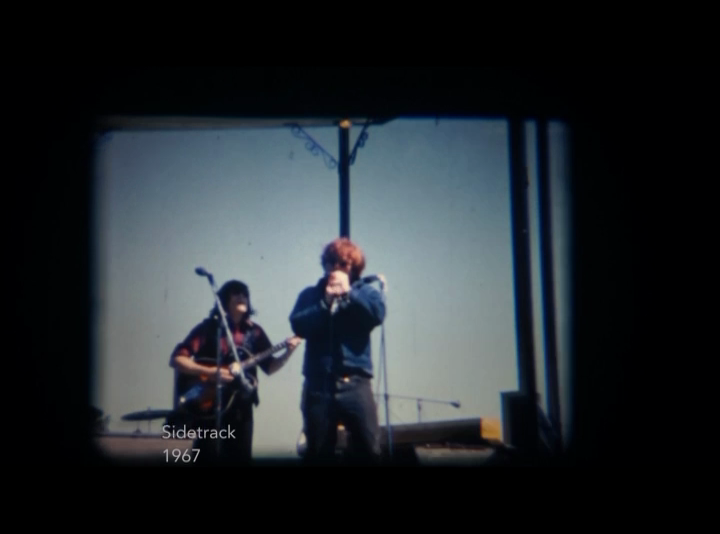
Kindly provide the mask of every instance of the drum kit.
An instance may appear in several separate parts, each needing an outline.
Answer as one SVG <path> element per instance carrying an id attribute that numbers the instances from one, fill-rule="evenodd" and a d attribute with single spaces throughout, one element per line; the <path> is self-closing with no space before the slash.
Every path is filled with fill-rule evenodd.
<path id="1" fill-rule="evenodd" d="M 151 430 L 151 421 L 161 419 L 165 420 L 165 424 L 175 424 L 174 420 L 178 418 L 180 414 L 173 410 L 158 409 L 152 410 L 149 406 L 147 410 L 129 413 L 122 416 L 121 419 L 125 421 L 133 421 L 138 422 L 138 427 L 135 433 L 140 433 L 140 428 L 139 423 L 142 421 L 148 421 L 148 434 Z"/>

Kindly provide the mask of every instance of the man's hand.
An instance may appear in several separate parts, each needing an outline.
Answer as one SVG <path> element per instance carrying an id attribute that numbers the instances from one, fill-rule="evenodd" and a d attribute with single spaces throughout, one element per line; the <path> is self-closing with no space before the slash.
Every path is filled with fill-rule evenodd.
<path id="1" fill-rule="evenodd" d="M 349 275 L 345 271 L 337 270 L 330 273 L 329 278 L 328 285 L 336 287 L 339 291 L 339 294 L 343 294 L 350 291 Z"/>
<path id="2" fill-rule="evenodd" d="M 236 377 L 227 369 L 221 366 L 220 373 L 220 381 L 224 383 L 228 383 L 232 382 Z M 212 379 L 215 380 L 216 374 L 216 370 L 212 374 Z M 237 363 L 233 364 L 237 366 Z"/>
<path id="3" fill-rule="evenodd" d="M 325 291 L 325 299 L 328 304 L 331 303 L 334 298 L 344 295 L 350 291 L 349 274 L 339 270 L 335 270 L 329 276 Z"/>
<path id="4" fill-rule="evenodd" d="M 286 343 L 287 341 L 287 347 L 289 352 L 293 352 L 302 341 L 303 340 L 301 337 L 297 336 L 292 336 L 294 337 L 287 338 Z"/>

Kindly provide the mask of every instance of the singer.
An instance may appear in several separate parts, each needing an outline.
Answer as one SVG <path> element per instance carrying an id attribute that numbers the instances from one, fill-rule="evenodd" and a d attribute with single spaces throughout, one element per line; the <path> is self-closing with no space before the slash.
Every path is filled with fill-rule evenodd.
<path id="1" fill-rule="evenodd" d="M 251 398 L 244 402 L 236 403 L 222 415 L 221 427 L 229 429 L 234 438 L 221 439 L 221 457 L 217 458 L 215 438 L 199 436 L 192 447 L 201 449 L 196 463 L 219 461 L 226 463 L 247 464 L 252 458 L 253 418 L 253 407 L 259 405 L 259 396 L 256 389 Z M 171 355 L 170 366 L 178 371 L 178 390 L 185 390 L 187 386 L 186 376 L 195 375 L 206 375 L 209 381 L 216 381 L 217 367 L 205 366 L 195 363 L 194 358 L 217 359 L 217 339 L 218 325 L 222 323 L 217 305 L 212 308 L 208 317 L 193 328 L 184 340 L 176 346 Z M 218 298 L 227 315 L 227 322 L 236 347 L 246 346 L 253 355 L 273 346 L 262 327 L 249 318 L 256 313 L 250 303 L 249 288 L 243 282 L 232 280 L 225 283 L 218 292 Z M 301 340 L 295 336 L 287 339 L 288 345 L 284 354 L 278 357 L 273 356 L 258 364 L 267 376 L 271 375 L 283 367 Z M 226 335 L 220 339 L 222 365 L 233 362 L 230 370 L 239 366 L 234 360 Z M 220 378 L 223 383 L 231 383 L 235 378 L 228 369 L 221 367 Z M 257 372 L 255 366 L 246 370 L 246 374 L 257 380 Z M 216 420 L 203 422 L 209 431 L 215 428 Z M 247 355 L 241 351 L 237 351 L 241 361 L 247 359 Z"/>
<path id="2" fill-rule="evenodd" d="M 306 340 L 303 368 L 304 381 L 301 408 L 307 444 L 306 462 L 334 462 L 338 423 L 343 423 L 349 435 L 349 458 L 364 463 L 377 463 L 380 459 L 379 432 L 377 409 L 371 386 L 373 375 L 370 334 L 374 328 L 382 324 L 386 315 L 386 305 L 383 293 L 370 284 L 370 277 L 362 280 L 361 275 L 365 267 L 365 257 L 361 249 L 347 238 L 339 238 L 326 245 L 320 259 L 324 274 L 314 286 L 309 286 L 300 293 L 289 318 L 293 332 Z"/>

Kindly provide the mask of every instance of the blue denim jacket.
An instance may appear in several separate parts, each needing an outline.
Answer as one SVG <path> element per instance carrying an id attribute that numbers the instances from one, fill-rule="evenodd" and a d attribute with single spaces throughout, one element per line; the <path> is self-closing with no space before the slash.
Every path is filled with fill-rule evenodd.
<path id="1" fill-rule="evenodd" d="M 383 293 L 361 279 L 353 284 L 345 299 L 341 300 L 335 313 L 331 314 L 324 298 L 326 279 L 322 277 L 315 286 L 308 287 L 301 292 L 289 318 L 293 332 L 306 340 L 303 373 L 311 386 L 322 383 L 333 374 L 358 371 L 372 377 L 373 372 L 370 335 L 373 329 L 383 323 L 386 313 L 386 305 Z"/>

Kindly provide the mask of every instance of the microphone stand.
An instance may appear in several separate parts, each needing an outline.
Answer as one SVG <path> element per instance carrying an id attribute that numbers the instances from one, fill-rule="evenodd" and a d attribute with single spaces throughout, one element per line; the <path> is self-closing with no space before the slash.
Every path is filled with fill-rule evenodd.
<path id="1" fill-rule="evenodd" d="M 383 376 L 385 396 L 385 411 L 387 430 L 388 452 L 389 458 L 392 459 L 393 455 L 393 451 L 392 430 L 389 415 L 389 397 L 387 383 L 387 369 L 385 353 L 385 340 L 384 321 L 381 332 L 381 346 L 383 365 Z"/>
<path id="2" fill-rule="evenodd" d="M 391 427 L 389 413 L 389 397 L 387 383 L 387 368 L 385 350 L 385 327 L 384 320 L 381 329 L 381 354 L 382 364 L 381 371 L 383 376 L 383 380 L 385 403 L 385 414 L 387 437 L 388 457 L 392 460 L 393 452 L 392 429 Z M 365 282 L 370 283 L 374 281 L 378 281 L 383 295 L 383 300 L 386 300 L 385 285 L 385 278 L 381 275 L 366 277 Z"/>
<path id="3" fill-rule="evenodd" d="M 220 380 L 221 358 L 221 345 L 222 331 L 224 330 L 236 362 L 241 365 L 236 346 L 228 324 L 225 311 L 218 295 L 218 290 L 213 275 L 200 267 L 195 270 L 197 275 L 204 276 L 208 279 L 222 323 L 218 325 L 217 333 L 216 374 L 216 388 L 217 392 L 216 411 L 216 428 L 219 436 L 221 430 L 222 402 L 222 381 Z M 247 380 L 241 367 L 240 371 L 235 376 L 239 380 L 242 387 L 247 394 L 251 394 L 254 388 Z M 216 441 L 216 450 L 219 459 L 220 453 L 221 441 L 218 437 Z"/>
<path id="4" fill-rule="evenodd" d="M 462 407 L 460 401 L 450 401 L 431 399 L 427 398 L 417 397 L 398 395 L 387 395 L 387 397 L 395 398 L 397 399 L 414 400 L 416 401 L 418 412 L 418 423 L 421 423 L 421 411 L 423 402 L 429 403 L 433 403 L 449 405 L 458 408 Z"/>

